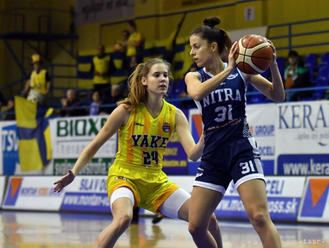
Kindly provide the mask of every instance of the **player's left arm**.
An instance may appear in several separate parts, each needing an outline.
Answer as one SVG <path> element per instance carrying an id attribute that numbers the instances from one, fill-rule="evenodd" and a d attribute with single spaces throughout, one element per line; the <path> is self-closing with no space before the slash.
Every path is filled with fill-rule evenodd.
<path id="1" fill-rule="evenodd" d="M 283 83 L 279 69 L 276 60 L 276 54 L 274 51 L 273 57 L 272 64 L 271 62 L 270 69 L 272 77 L 272 82 L 271 82 L 262 76 L 258 74 L 256 75 L 245 74 L 247 81 L 251 83 L 254 87 L 264 95 L 273 101 L 277 102 L 281 102 L 285 100 L 285 93 Z M 273 47 L 274 50 L 275 51 L 274 45 Z"/>
<path id="2" fill-rule="evenodd" d="M 204 142 L 203 133 L 201 136 L 197 144 L 195 144 L 194 140 L 190 132 L 190 130 L 188 122 L 184 114 L 180 109 L 176 109 L 176 132 L 178 136 L 178 138 L 182 145 L 185 151 L 188 156 L 188 158 L 194 161 L 198 160 L 201 156 L 203 151 L 204 146 Z"/>

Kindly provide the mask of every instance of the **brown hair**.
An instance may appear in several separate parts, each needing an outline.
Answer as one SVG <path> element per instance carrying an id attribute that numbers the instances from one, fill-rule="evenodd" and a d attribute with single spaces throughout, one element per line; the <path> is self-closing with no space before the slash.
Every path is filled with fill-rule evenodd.
<path id="1" fill-rule="evenodd" d="M 126 104 L 128 109 L 130 110 L 134 108 L 139 104 L 146 101 L 147 95 L 147 91 L 146 87 L 142 84 L 142 78 L 147 76 L 151 69 L 153 65 L 160 63 L 167 65 L 169 78 L 171 78 L 170 68 L 170 64 L 166 61 L 160 58 L 154 58 L 147 61 L 148 62 L 138 64 L 133 73 L 129 76 L 128 80 L 129 92 L 127 98 L 118 102 L 118 104 Z"/>
<path id="2" fill-rule="evenodd" d="M 217 17 L 209 17 L 204 19 L 203 23 L 204 25 L 193 30 L 190 35 L 197 35 L 201 37 L 202 39 L 206 40 L 210 43 L 212 42 L 216 42 L 218 46 L 218 51 L 220 55 L 224 50 L 226 48 L 230 49 L 232 45 L 232 41 L 231 39 L 225 30 L 221 29 L 215 28 L 216 25 L 220 24 L 221 20 Z"/>

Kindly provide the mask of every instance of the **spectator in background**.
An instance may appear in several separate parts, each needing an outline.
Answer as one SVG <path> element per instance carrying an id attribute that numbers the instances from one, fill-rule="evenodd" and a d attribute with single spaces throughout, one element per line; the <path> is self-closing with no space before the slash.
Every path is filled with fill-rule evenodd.
<path id="1" fill-rule="evenodd" d="M 297 52 L 298 51 L 291 50 L 288 55 L 288 65 L 285 69 L 284 75 L 285 85 L 285 89 L 302 88 L 311 86 L 310 83 L 310 75 L 308 70 L 305 66 L 304 68 L 304 63 L 302 59 Z M 302 100 L 302 97 L 303 98 L 311 96 L 312 92 L 308 91 L 302 91 L 298 92 L 293 92 L 288 100 L 295 101 Z"/>
<path id="2" fill-rule="evenodd" d="M 1 105 L 1 119 L 4 120 L 15 120 L 15 111 L 14 98 L 12 97 L 10 97 L 5 105 Z"/>
<path id="3" fill-rule="evenodd" d="M 45 105 L 47 96 L 49 94 L 50 90 L 51 83 L 50 82 L 50 78 L 48 72 L 45 68 L 42 68 L 42 62 L 39 54 L 33 54 L 31 58 L 32 58 L 33 70 L 31 73 L 30 79 L 26 82 L 25 86 L 22 93 L 25 97 L 27 94 L 27 99 L 33 102 L 35 102 L 41 105 Z"/>
<path id="4" fill-rule="evenodd" d="M 94 91 L 98 91 L 101 95 L 102 99 L 107 98 L 110 96 L 109 89 L 110 91 L 110 74 L 113 67 L 111 64 L 111 60 L 110 56 L 105 54 L 105 49 L 104 45 L 100 44 L 98 48 L 98 54 L 95 56 L 93 58 L 90 71 L 94 76 L 93 79 L 93 85 Z"/>
<path id="5" fill-rule="evenodd" d="M 106 114 L 104 110 L 101 107 L 102 101 L 100 95 L 98 91 L 94 91 L 92 95 L 92 103 L 90 104 L 89 115 L 93 116 L 102 114 Z"/>
<path id="6" fill-rule="evenodd" d="M 167 40 L 166 49 L 163 58 L 171 64 L 173 64 L 173 62 L 174 56 L 176 51 L 175 50 L 177 44 L 176 43 L 177 38 L 180 32 L 184 21 L 186 16 L 186 13 L 184 13 L 176 29 L 170 35 Z"/>
<path id="7" fill-rule="evenodd" d="M 121 53 L 120 54 L 122 58 L 123 63 L 122 68 L 128 72 L 129 68 L 128 64 L 129 64 L 128 60 L 127 59 L 127 49 L 129 36 L 130 34 L 128 30 L 123 30 L 122 33 L 122 40 L 120 40 L 115 43 L 113 48 L 114 52 L 119 53 Z M 114 66 L 117 67 L 115 64 L 114 62 Z"/>
<path id="8" fill-rule="evenodd" d="M 80 102 L 77 97 L 76 91 L 73 89 L 68 89 L 66 93 L 66 97 L 61 99 L 61 103 L 62 107 L 61 112 L 61 116 L 67 116 L 65 117 L 72 116 L 81 116 L 85 114 L 85 111 L 79 107 L 81 106 Z"/>
<path id="9" fill-rule="evenodd" d="M 122 33 L 122 40 L 117 43 L 119 43 L 121 47 L 121 50 L 125 55 L 127 51 L 128 41 L 130 34 L 128 30 L 123 30 Z"/>
<path id="10" fill-rule="evenodd" d="M 134 68 L 137 64 L 143 62 L 144 39 L 143 35 L 139 32 L 137 32 L 137 28 L 135 22 L 132 20 L 130 20 L 127 25 L 127 28 L 130 34 L 128 39 L 127 46 L 127 51 L 126 55 L 129 62 L 130 68 Z"/>
<path id="11" fill-rule="evenodd" d="M 108 103 L 115 103 L 120 100 L 127 96 L 127 81 L 130 68 L 129 62 L 129 58 L 127 56 L 127 49 L 129 36 L 130 34 L 128 30 L 122 30 L 122 40 L 116 42 L 114 46 L 114 51 L 112 54 L 112 59 L 113 69 L 111 75 L 111 101 Z"/>

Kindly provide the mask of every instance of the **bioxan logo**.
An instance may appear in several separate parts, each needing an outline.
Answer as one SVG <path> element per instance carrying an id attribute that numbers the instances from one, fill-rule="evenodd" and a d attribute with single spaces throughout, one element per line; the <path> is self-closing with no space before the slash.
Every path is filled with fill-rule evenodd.
<path id="1" fill-rule="evenodd" d="M 98 118 L 83 118 L 81 119 L 66 119 L 58 120 L 56 124 L 56 133 L 58 137 L 67 137 L 84 136 L 88 136 L 97 135 L 100 130 L 106 122 L 106 118 L 96 119 Z"/>

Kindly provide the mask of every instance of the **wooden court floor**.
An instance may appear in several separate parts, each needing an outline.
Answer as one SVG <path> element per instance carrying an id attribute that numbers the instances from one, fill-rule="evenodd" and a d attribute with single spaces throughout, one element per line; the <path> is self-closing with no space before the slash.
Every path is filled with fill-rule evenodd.
<path id="1" fill-rule="evenodd" d="M 98 234 L 104 227 L 110 223 L 111 217 L 106 215 L 84 214 L 68 214 L 29 212 L 0 211 L 0 248 L 83 248 L 91 247 Z M 151 224 L 151 218 L 140 218 L 139 224 L 132 224 L 128 230 L 124 233 L 118 241 L 115 247 L 120 248 L 133 247 L 137 248 L 141 247 L 146 248 L 154 247 L 165 248 L 180 248 L 195 247 L 195 246 L 187 230 L 187 223 L 178 220 L 164 219 L 156 225 Z M 292 248 L 304 248 L 308 247 L 317 248 L 329 248 L 329 225 L 306 225 L 276 224 L 281 236 L 283 247 Z M 255 248 L 262 247 L 257 235 L 249 223 L 237 222 L 219 221 L 223 238 L 223 243 L 225 248 Z"/>

